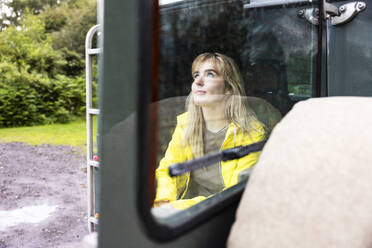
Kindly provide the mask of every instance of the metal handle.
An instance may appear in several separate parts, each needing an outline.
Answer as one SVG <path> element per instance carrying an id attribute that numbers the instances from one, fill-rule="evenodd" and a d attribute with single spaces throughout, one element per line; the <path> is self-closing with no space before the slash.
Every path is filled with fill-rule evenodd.
<path id="1" fill-rule="evenodd" d="M 324 19 L 328 19 L 332 16 L 339 16 L 340 14 L 338 8 L 332 4 L 329 3 L 325 0 L 323 0 L 323 15 Z"/>
<path id="2" fill-rule="evenodd" d="M 362 2 L 352 2 L 343 5 L 339 7 L 340 15 L 338 16 L 331 17 L 331 24 L 334 26 L 346 23 L 352 20 L 359 12 L 363 11 L 366 7 L 366 3 Z"/>
<path id="3" fill-rule="evenodd" d="M 342 5 L 338 9 L 338 7 L 332 4 L 327 2 L 326 0 L 322 0 L 323 6 L 323 15 L 324 19 L 328 19 L 332 22 L 330 24 L 334 26 L 344 24 L 350 21 L 358 14 L 364 10 L 367 6 L 365 2 L 352 2 Z M 319 25 L 319 17 L 317 9 L 309 8 L 311 9 L 300 9 L 298 12 L 298 16 L 304 18 L 309 22 L 314 25 Z"/>

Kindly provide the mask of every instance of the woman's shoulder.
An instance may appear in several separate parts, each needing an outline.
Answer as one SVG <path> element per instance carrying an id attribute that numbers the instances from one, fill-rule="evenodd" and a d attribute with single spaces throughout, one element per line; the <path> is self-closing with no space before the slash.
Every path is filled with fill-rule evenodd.
<path id="1" fill-rule="evenodd" d="M 257 142 L 262 140 L 266 137 L 266 133 L 264 125 L 259 121 L 255 121 L 251 124 L 252 126 L 252 127 L 250 131 L 250 135 L 252 136 L 254 142 Z"/>
<path id="2" fill-rule="evenodd" d="M 177 124 L 185 125 L 188 121 L 189 117 L 189 113 L 187 112 L 185 112 L 177 116 Z"/>
<path id="3" fill-rule="evenodd" d="M 244 129 L 240 128 L 240 125 L 237 129 L 238 133 L 236 134 L 241 135 L 249 140 L 249 142 L 257 142 L 263 140 L 266 136 L 265 128 L 263 124 L 260 121 L 256 120 L 249 123 L 249 127 L 248 129 Z"/>

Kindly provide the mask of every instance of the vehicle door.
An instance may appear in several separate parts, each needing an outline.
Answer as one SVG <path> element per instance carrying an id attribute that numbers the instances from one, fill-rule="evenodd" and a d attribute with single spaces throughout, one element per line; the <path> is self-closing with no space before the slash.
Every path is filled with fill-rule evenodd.
<path id="1" fill-rule="evenodd" d="M 242 182 L 191 207 L 177 213 L 154 214 L 153 202 L 156 189 L 155 171 L 171 139 L 178 115 L 185 111 L 185 102 L 191 86 L 191 65 L 194 58 L 202 52 L 217 52 L 225 54 L 234 59 L 240 69 L 247 95 L 252 99 L 251 107 L 262 122 L 270 123 L 270 117 L 285 116 L 297 102 L 313 97 L 345 95 L 371 95 L 371 44 L 367 44 L 371 37 L 371 10 L 367 7 L 353 14 L 354 18 L 337 25 L 332 25 L 336 16 L 342 15 L 340 6 L 351 1 L 332 1 L 330 8 L 326 1 L 291 0 L 214 1 L 210 0 L 156 1 L 117 0 L 104 2 L 104 27 L 103 58 L 101 62 L 102 81 L 100 95 L 101 103 L 99 151 L 101 155 L 101 183 L 99 233 L 99 247 L 224 247 L 235 216 L 235 211 L 247 181 Z M 263 108 L 263 103 L 271 109 Z"/>

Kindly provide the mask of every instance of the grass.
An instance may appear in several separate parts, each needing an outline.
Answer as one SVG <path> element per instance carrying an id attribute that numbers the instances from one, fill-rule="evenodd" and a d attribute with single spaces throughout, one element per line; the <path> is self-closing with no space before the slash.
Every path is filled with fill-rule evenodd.
<path id="1" fill-rule="evenodd" d="M 44 144 L 55 145 L 66 145 L 86 149 L 86 124 L 85 120 L 81 119 L 65 124 L 54 124 L 48 125 L 27 127 L 5 128 L 0 128 L 0 142 L 19 142 L 26 143 L 32 145 L 40 145 Z M 98 125 L 94 125 L 95 128 Z"/>

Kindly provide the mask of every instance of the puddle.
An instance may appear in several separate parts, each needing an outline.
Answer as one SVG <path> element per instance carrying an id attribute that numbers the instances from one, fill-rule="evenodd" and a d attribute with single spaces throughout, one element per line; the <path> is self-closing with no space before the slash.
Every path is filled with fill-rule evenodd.
<path id="1" fill-rule="evenodd" d="M 23 207 L 19 209 L 9 210 L 5 211 L 0 209 L 0 231 L 2 231 L 9 227 L 17 225 L 23 223 L 38 223 L 44 220 L 53 212 L 54 212 L 57 206 L 50 206 L 44 203 L 43 205 Z"/>

